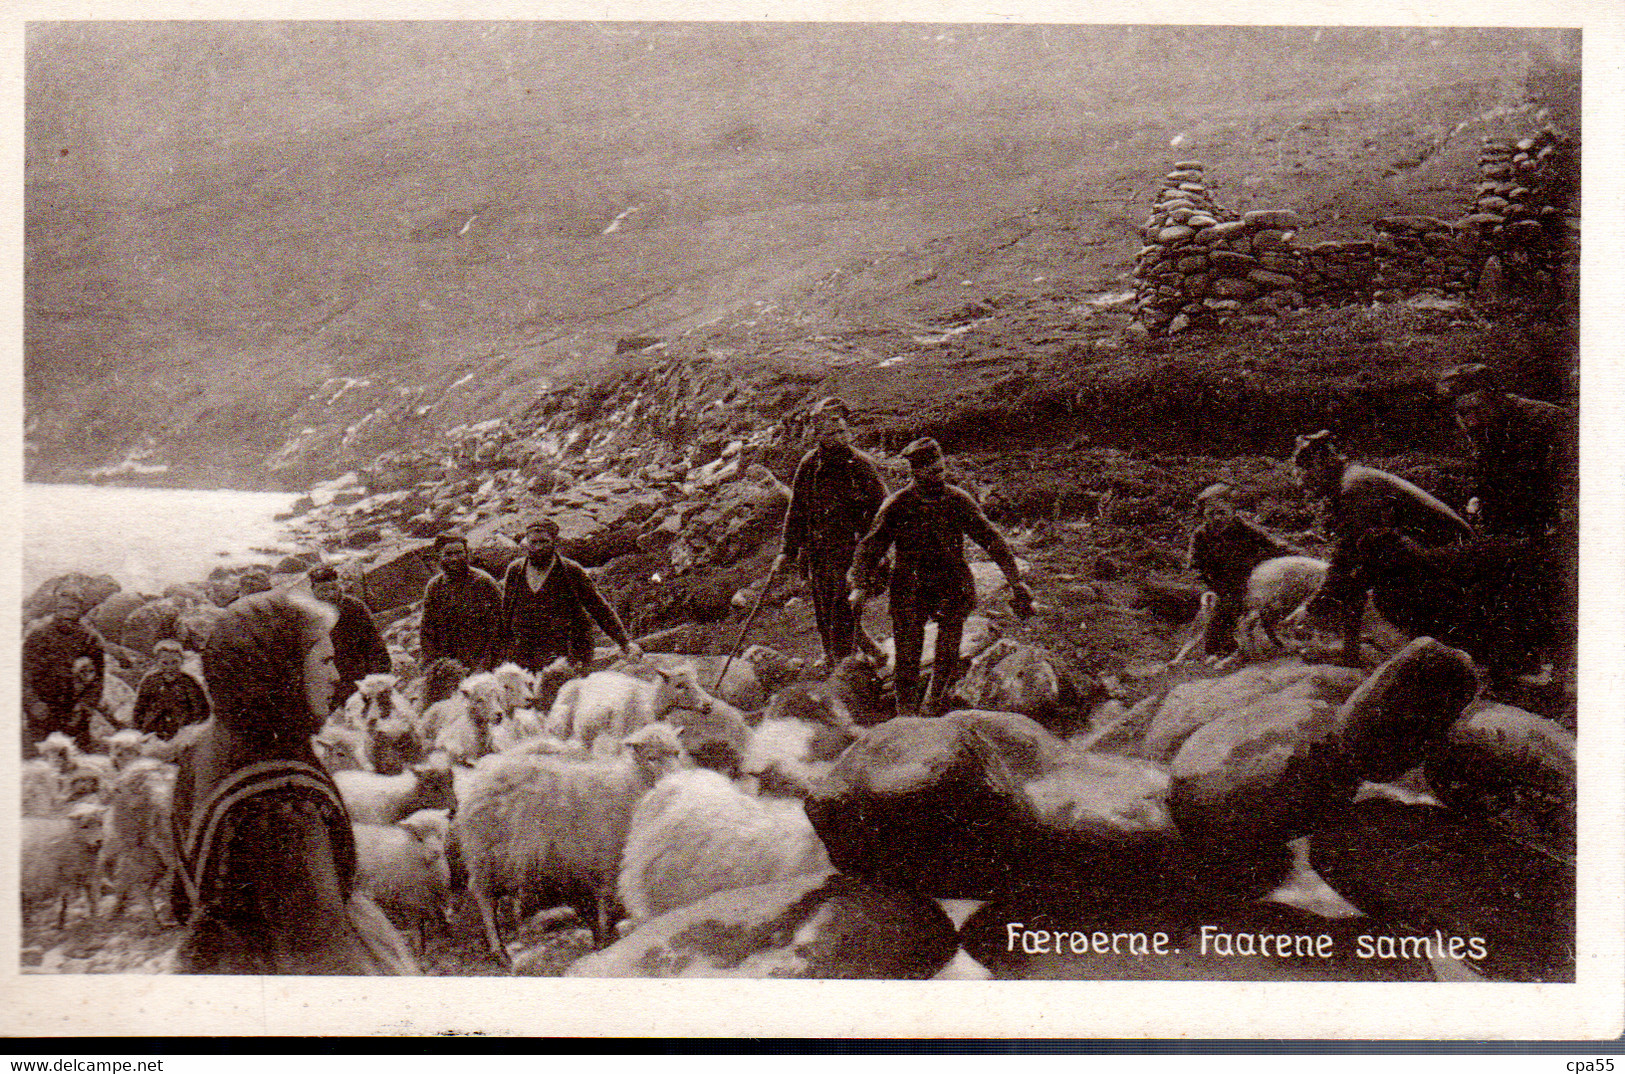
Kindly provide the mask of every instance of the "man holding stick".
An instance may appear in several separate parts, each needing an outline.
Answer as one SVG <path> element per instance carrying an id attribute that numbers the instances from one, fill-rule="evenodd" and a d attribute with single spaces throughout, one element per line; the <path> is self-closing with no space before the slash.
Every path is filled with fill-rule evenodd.
<path id="1" fill-rule="evenodd" d="M 879 650 L 863 629 L 861 619 L 846 599 L 847 577 L 858 542 L 866 534 L 887 493 L 873 461 L 850 446 L 845 403 L 837 397 L 828 397 L 815 404 L 808 414 L 818 445 L 803 457 L 791 482 L 791 500 L 785 517 L 782 550 L 771 565 L 769 585 L 787 563 L 797 563 L 808 577 L 816 621 L 828 668 L 834 669 L 858 645 L 871 654 Z"/>

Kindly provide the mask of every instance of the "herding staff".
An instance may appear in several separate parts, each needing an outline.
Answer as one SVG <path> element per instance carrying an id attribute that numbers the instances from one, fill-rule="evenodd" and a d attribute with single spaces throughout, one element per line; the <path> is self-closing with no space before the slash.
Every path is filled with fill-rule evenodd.
<path id="1" fill-rule="evenodd" d="M 754 622 L 777 572 L 777 561 L 768 572 L 761 589 L 730 653 L 726 658 L 712 691 L 719 690 L 731 662 L 738 654 L 745 638 Z"/>

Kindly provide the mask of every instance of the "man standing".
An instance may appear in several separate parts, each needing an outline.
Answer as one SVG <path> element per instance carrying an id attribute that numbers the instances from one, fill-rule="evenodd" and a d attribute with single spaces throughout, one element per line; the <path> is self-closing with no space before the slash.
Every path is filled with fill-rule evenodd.
<path id="1" fill-rule="evenodd" d="M 182 670 L 184 656 L 181 644 L 173 639 L 162 639 L 153 648 L 158 665 L 143 677 L 138 689 L 132 719 L 135 729 L 144 733 L 153 733 L 164 739 L 170 739 L 181 727 L 206 721 L 209 716 L 209 703 L 203 688 L 194 677 Z"/>
<path id="2" fill-rule="evenodd" d="M 500 661 L 503 648 L 503 601 L 500 586 L 489 574 L 470 564 L 467 539 L 457 534 L 444 534 L 436 539 L 435 549 L 438 554 L 441 571 L 427 583 L 424 594 L 420 632 L 421 655 L 423 667 L 442 657 L 455 658 L 473 672 L 491 671 Z"/>
<path id="3" fill-rule="evenodd" d="M 849 577 L 852 606 L 860 611 L 876 581 L 875 573 L 888 548 L 896 547 L 890 585 L 890 606 L 896 645 L 895 687 L 897 716 L 917 716 L 920 699 L 919 669 L 926 621 L 935 618 L 938 623 L 933 672 L 925 700 L 924 715 L 940 715 L 958 676 L 963 623 L 976 604 L 975 582 L 964 554 L 963 537 L 968 536 L 985 550 L 1003 572 L 1012 590 L 1012 608 L 1023 618 L 1033 613 L 1033 594 L 1019 578 L 1018 568 L 1010 548 L 969 494 L 946 483 L 943 456 L 938 442 L 928 437 L 913 441 L 902 453 L 911 466 L 912 483 L 883 502 L 871 530 L 858 545 Z"/>
<path id="4" fill-rule="evenodd" d="M 847 577 L 858 542 L 868 531 L 887 491 L 872 460 L 850 446 L 845 403 L 831 396 L 818 402 L 808 413 L 818 445 L 801 459 L 791 483 L 791 497 L 784 523 L 782 549 L 771 568 L 775 574 L 788 563 L 795 563 L 808 579 L 816 621 L 828 667 L 832 669 L 853 651 L 855 642 L 871 653 L 878 651 L 847 601 Z"/>
<path id="5" fill-rule="evenodd" d="M 1477 515 L 1485 535 L 1544 540 L 1573 498 L 1576 458 L 1573 412 L 1549 403 L 1525 398 L 1506 392 L 1488 366 L 1476 363 L 1448 371 L 1437 381 L 1440 394 L 1453 400 L 1456 422 L 1469 441 L 1475 473 L 1473 500 L 1468 503 L 1468 515 Z"/>
<path id="6" fill-rule="evenodd" d="M 629 640 L 613 608 L 603 599 L 582 566 L 556 552 L 558 528 L 551 520 L 541 516 L 528 524 L 521 546 L 525 553 L 508 566 L 503 579 L 502 618 L 510 660 L 538 673 L 560 656 L 566 657 L 580 672 L 590 664 L 593 655 L 592 628 L 594 621 L 628 659 L 640 659 L 643 651 Z"/>
<path id="7" fill-rule="evenodd" d="M 100 701 L 104 679 L 104 653 L 91 631 L 78 622 L 92 608 L 82 591 L 73 585 L 63 585 L 57 592 L 52 615 L 32 628 L 23 639 L 21 669 L 24 714 L 22 743 L 24 756 L 33 756 L 35 744 L 56 730 L 67 734 L 84 753 L 97 752 L 91 737 L 90 712 L 81 700 Z M 75 664 L 81 661 L 82 680 L 75 677 Z"/>
<path id="8" fill-rule="evenodd" d="M 343 592 L 335 569 L 324 565 L 311 571 L 309 577 L 313 595 L 338 609 L 339 617 L 330 634 L 339 680 L 334 688 L 331 707 L 342 707 L 366 675 L 391 672 L 391 663 L 387 648 L 372 618 L 371 612 L 360 599 Z"/>

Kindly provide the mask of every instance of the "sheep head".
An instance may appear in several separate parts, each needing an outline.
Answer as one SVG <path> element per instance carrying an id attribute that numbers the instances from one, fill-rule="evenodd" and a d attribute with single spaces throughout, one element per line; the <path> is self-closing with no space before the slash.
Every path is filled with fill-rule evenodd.
<path id="1" fill-rule="evenodd" d="M 107 743 L 109 760 L 115 769 L 122 771 L 132 762 L 143 755 L 143 748 L 149 736 L 137 730 L 126 728 L 115 733 L 108 738 Z"/>
<path id="2" fill-rule="evenodd" d="M 50 734 L 37 745 L 37 751 L 41 757 L 49 761 L 59 773 L 67 774 L 73 766 L 72 761 L 80 754 L 77 745 L 67 734 L 58 731 Z"/>
<path id="3" fill-rule="evenodd" d="M 633 763 L 645 782 L 651 785 L 682 765 L 683 752 L 678 733 L 671 725 L 661 722 L 647 724 L 622 742 L 632 757 Z"/>
<path id="4" fill-rule="evenodd" d="M 487 672 L 470 676 L 461 683 L 459 689 L 468 702 L 468 712 L 470 720 L 479 725 L 484 726 L 500 721 L 505 712 L 503 705 L 503 686 L 494 674 Z"/>
<path id="5" fill-rule="evenodd" d="M 535 701 L 536 676 L 513 662 L 507 662 L 498 666 L 493 672 L 503 688 L 505 710 L 509 712 L 519 708 L 529 707 Z"/>

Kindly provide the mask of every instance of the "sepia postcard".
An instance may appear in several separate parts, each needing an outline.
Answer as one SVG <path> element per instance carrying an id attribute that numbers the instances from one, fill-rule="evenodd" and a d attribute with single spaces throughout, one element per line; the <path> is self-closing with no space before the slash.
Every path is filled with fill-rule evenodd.
<path id="1" fill-rule="evenodd" d="M 1326 24 L 1289 5 L 816 5 L 76 4 L 36 2 L 0 22 L 12 183 L 7 579 L 20 618 L 3 665 L 22 752 L 7 763 L 0 1031 L 10 1037 L 403 1035 L 992 1038 L 1613 1039 L 1625 1031 L 1621 722 L 1619 259 L 1622 19 L 1594 3 L 1358 7 Z"/>

